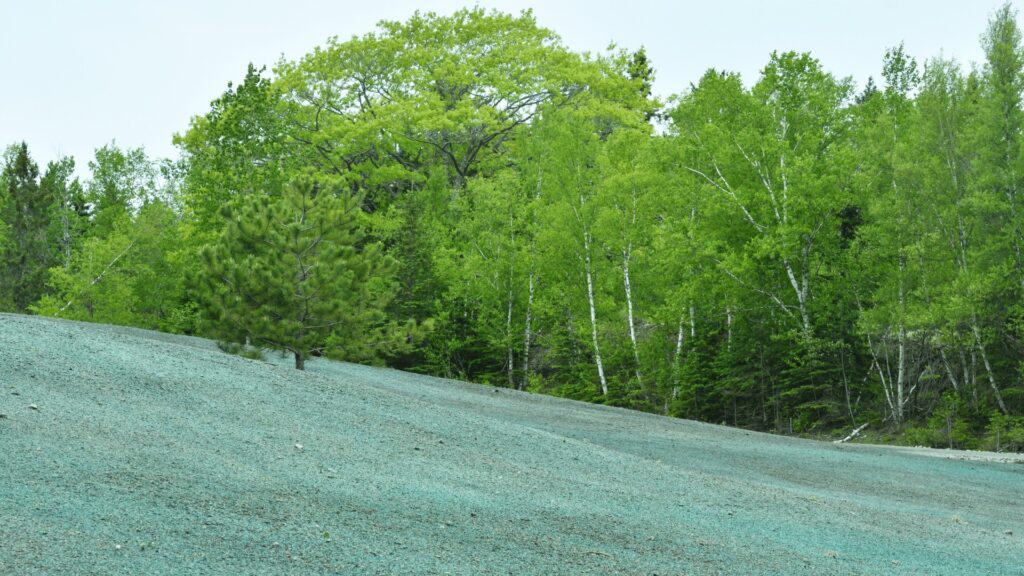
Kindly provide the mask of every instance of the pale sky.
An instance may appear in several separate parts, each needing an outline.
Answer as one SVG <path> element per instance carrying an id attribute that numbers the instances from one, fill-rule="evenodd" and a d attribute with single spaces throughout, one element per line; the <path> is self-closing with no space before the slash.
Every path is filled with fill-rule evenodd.
<path id="1" fill-rule="evenodd" d="M 370 31 L 379 19 L 404 19 L 417 9 L 446 13 L 475 2 L 451 0 L 398 1 L 298 0 L 0 0 L 0 147 L 24 139 L 41 167 L 59 154 L 76 156 L 80 173 L 96 148 L 114 139 L 120 146 L 143 146 L 152 156 L 176 157 L 171 135 L 186 130 L 190 116 L 204 113 L 230 80 L 240 80 L 249 62 L 270 67 L 281 57 L 296 59 L 333 35 L 345 38 Z M 683 91 L 709 67 L 737 71 L 751 84 L 773 50 L 810 51 L 838 76 L 853 76 L 861 86 L 870 75 L 878 78 L 884 49 L 904 41 L 909 53 L 921 60 L 942 54 L 966 64 L 982 60 L 979 37 L 1000 0 L 716 0 L 712 1 L 604 0 L 482 0 L 474 4 L 513 12 L 532 7 L 540 24 L 557 31 L 572 49 L 601 52 L 611 42 L 631 50 L 644 45 L 657 72 L 656 93 L 665 96 Z"/>

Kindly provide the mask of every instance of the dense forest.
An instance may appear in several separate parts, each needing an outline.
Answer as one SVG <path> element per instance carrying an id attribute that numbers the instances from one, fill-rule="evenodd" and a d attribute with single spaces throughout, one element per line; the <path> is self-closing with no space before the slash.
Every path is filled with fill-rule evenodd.
<path id="1" fill-rule="evenodd" d="M 97 150 L 86 171 L 65 157 L 40 169 L 23 142 L 6 148 L 0 192 L 0 309 L 213 337 L 227 350 L 256 356 L 285 350 L 302 369 L 308 356 L 325 356 L 779 433 L 846 436 L 852 430 L 914 444 L 1006 450 L 1024 448 L 1024 51 L 1016 15 L 1007 5 L 995 13 L 981 37 L 986 60 L 969 70 L 942 56 L 918 63 L 898 44 L 886 53 L 877 81 L 836 77 L 809 53 L 772 53 L 756 80 L 712 68 L 685 92 L 662 102 L 651 94 L 655 71 L 643 50 L 577 54 L 527 12 L 515 16 L 476 8 L 445 15 L 422 13 L 348 40 L 334 38 L 296 61 L 281 60 L 271 71 L 252 67 L 175 137 L 181 157 L 163 161 L 111 144 Z"/>

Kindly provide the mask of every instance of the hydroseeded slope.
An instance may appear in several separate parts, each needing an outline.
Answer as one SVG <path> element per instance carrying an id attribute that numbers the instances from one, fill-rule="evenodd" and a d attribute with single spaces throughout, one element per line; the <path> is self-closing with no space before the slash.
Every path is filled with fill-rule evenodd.
<path id="1" fill-rule="evenodd" d="M 314 360 L 305 374 L 288 367 L 288 360 L 254 361 L 224 354 L 208 341 L 130 329 L 0 314 L 0 456 L 0 574 L 729 574 L 807 574 L 1024 575 L 1024 465 L 953 461 L 864 446 L 841 446 L 779 437 L 386 370 Z"/>

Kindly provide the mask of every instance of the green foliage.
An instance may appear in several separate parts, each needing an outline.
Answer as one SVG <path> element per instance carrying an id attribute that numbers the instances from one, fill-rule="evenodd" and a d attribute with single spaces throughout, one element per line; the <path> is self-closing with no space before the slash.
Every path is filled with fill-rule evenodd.
<path id="1" fill-rule="evenodd" d="M 85 190 L 77 178 L 73 177 L 75 169 L 75 160 L 70 157 L 64 157 L 54 162 L 50 162 L 40 182 L 40 187 L 48 197 L 53 199 L 47 234 L 47 242 L 53 251 L 56 265 L 69 266 L 74 251 L 90 227 L 91 208 L 87 199 Z"/>
<path id="2" fill-rule="evenodd" d="M 279 91 L 263 73 L 250 64 L 244 79 L 237 87 L 230 83 L 225 93 L 211 104 L 211 109 L 207 114 L 193 118 L 190 128 L 184 135 L 176 135 L 174 140 L 182 152 L 185 168 L 183 202 L 198 232 L 209 235 L 219 229 L 221 207 L 239 197 L 256 193 L 279 195 L 290 173 L 297 164 L 292 158 L 288 140 L 281 137 L 286 131 L 286 125 L 279 111 L 280 99 Z"/>
<path id="3" fill-rule="evenodd" d="M 53 200 L 48 189 L 39 185 L 39 170 L 29 153 L 25 142 L 9 147 L 4 156 L 2 181 L 4 185 L 1 219 L 6 243 L 0 263 L 0 303 L 17 312 L 23 312 L 43 294 L 47 269 L 53 258 L 46 233 L 49 227 Z"/>
<path id="4" fill-rule="evenodd" d="M 989 449 L 997 451 L 1024 451 L 1024 417 L 1018 416 L 1007 416 L 999 412 L 993 412 L 986 433 L 986 439 Z"/>
<path id="5" fill-rule="evenodd" d="M 986 61 L 969 72 L 942 58 L 919 65 L 900 45 L 886 52 L 879 75 L 859 91 L 807 53 L 772 53 L 757 79 L 713 69 L 663 109 L 652 93 L 655 68 L 643 49 L 578 55 L 527 12 L 513 15 L 477 8 L 447 14 L 417 13 L 404 22 L 382 22 L 372 34 L 330 41 L 296 61 L 281 60 L 271 73 L 251 67 L 176 139 L 182 160 L 160 166 L 140 151 L 101 147 L 81 185 L 68 159 L 50 165 L 41 181 L 25 150 L 11 149 L 0 182 L 0 257 L 6 267 L 0 305 L 68 317 L 216 336 L 235 352 L 272 348 L 292 352 L 298 366 L 318 354 L 714 422 L 785 433 L 820 434 L 870 423 L 876 433 L 934 446 L 1020 448 L 1024 353 L 1024 52 L 1016 16 L 1008 5 L 995 13 L 982 40 Z"/>
<path id="6" fill-rule="evenodd" d="M 133 212 L 141 203 L 155 198 L 157 183 L 157 169 L 142 149 L 134 149 L 122 150 L 112 143 L 96 150 L 95 159 L 88 163 L 92 176 L 87 185 L 86 198 L 91 205 L 94 216 L 93 225 L 100 235 L 111 230 L 122 215 Z"/>
<path id="7" fill-rule="evenodd" d="M 296 368 L 301 369 L 309 356 L 327 354 L 359 361 L 372 360 L 394 344 L 393 327 L 383 312 L 393 296 L 393 260 L 381 253 L 379 244 L 364 242 L 358 209 L 358 198 L 300 180 L 290 185 L 280 197 L 250 196 L 237 208 L 229 206 L 222 213 L 227 224 L 216 242 L 202 252 L 203 269 L 198 284 L 204 316 L 213 330 L 227 340 L 251 342 L 256 345 L 288 351 L 294 355 Z"/>
<path id="8" fill-rule="evenodd" d="M 109 222 L 110 231 L 102 235 L 92 235 L 84 239 L 66 266 L 56 266 L 50 270 L 49 283 L 52 293 L 41 299 L 32 309 L 38 313 L 85 321 L 137 326 L 171 332 L 191 332 L 195 330 L 195 306 L 185 301 L 183 269 L 192 264 L 186 254 L 180 251 L 182 240 L 177 215 L 161 201 L 151 201 L 143 205 L 137 214 L 121 213 L 117 219 Z"/>
<path id="9" fill-rule="evenodd" d="M 605 93 L 634 102 L 639 96 L 623 73 L 609 74 L 607 69 L 626 66 L 617 60 L 593 60 L 569 51 L 552 31 L 539 27 L 530 11 L 516 16 L 475 8 L 460 10 L 448 16 L 418 12 L 404 22 L 380 22 L 377 32 L 343 41 L 335 38 L 297 62 L 281 62 L 276 70 L 283 95 L 285 115 L 299 130 L 293 134 L 296 140 L 308 144 L 310 160 L 325 172 L 333 173 L 368 192 L 367 200 L 376 206 L 389 204 L 388 196 L 406 189 L 434 169 L 440 169 L 453 187 L 462 188 L 471 176 L 487 174 L 501 165 L 502 151 L 544 106 L 565 106 L 588 91 Z"/>
<path id="10" fill-rule="evenodd" d="M 925 426 L 908 428 L 905 433 L 904 442 L 911 445 L 921 445 L 933 447 L 966 449 L 976 447 L 976 434 L 972 427 L 972 423 L 963 415 L 964 407 L 962 401 L 954 395 L 948 394 L 943 396 L 938 406 L 934 409 Z M 999 423 L 989 430 L 1001 431 Z"/>

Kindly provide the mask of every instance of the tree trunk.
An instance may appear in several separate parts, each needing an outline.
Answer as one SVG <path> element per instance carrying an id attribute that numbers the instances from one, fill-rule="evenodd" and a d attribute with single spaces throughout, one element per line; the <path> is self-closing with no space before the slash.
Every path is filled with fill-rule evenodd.
<path id="1" fill-rule="evenodd" d="M 299 351 L 294 351 L 295 368 L 298 370 L 304 370 L 305 366 L 305 357 L 303 352 Z"/>
<path id="2" fill-rule="evenodd" d="M 65 206 L 62 207 L 61 215 L 62 235 L 62 245 L 64 260 L 64 266 L 65 270 L 69 270 L 71 265 L 72 247 L 69 216 L 68 215 L 67 198 L 63 200 Z"/>
<path id="3" fill-rule="evenodd" d="M 727 351 L 730 352 L 732 351 L 732 332 L 733 316 L 731 306 L 726 305 L 726 341 Z"/>
<path id="4" fill-rule="evenodd" d="M 635 365 L 635 373 L 639 386 L 642 387 L 643 383 L 641 373 L 637 339 L 635 327 L 630 271 L 631 245 L 627 245 L 627 249 L 623 251 L 623 272 L 624 288 L 627 305 L 627 314 L 629 333 Z"/>
<path id="5" fill-rule="evenodd" d="M 679 364 L 681 356 L 682 349 L 684 342 L 684 321 L 683 317 L 680 317 L 678 327 L 677 335 L 674 352 L 673 362 L 674 372 L 678 371 Z M 675 383 L 678 384 L 678 377 L 675 378 Z"/>
<path id="6" fill-rule="evenodd" d="M 664 411 L 665 415 L 668 415 L 670 401 L 677 397 L 679 389 L 681 355 L 684 342 L 684 319 L 681 315 L 679 320 L 676 340 L 671 371 L 672 375 L 672 390 L 669 398 L 666 397 Z"/>
<path id="7" fill-rule="evenodd" d="M 898 365 L 897 369 L 896 404 L 896 410 L 897 424 L 901 424 L 904 420 L 905 388 L 906 369 L 905 368 L 906 363 L 905 356 L 906 358 L 905 330 L 901 324 L 898 330 Z"/>
<path id="8" fill-rule="evenodd" d="M 941 359 L 955 393 L 959 395 L 960 391 L 960 388 L 958 380 L 949 362 L 945 352 L 945 348 L 940 346 L 939 349 Z"/>
<path id="9" fill-rule="evenodd" d="M 536 264 L 532 259 L 530 262 L 530 270 L 528 282 L 528 296 L 525 321 L 524 332 L 523 361 L 522 359 L 523 372 L 522 377 L 518 386 L 519 391 L 529 387 L 530 365 L 530 350 L 533 333 L 532 334 L 533 305 L 535 289 L 535 272 Z M 538 171 L 536 187 L 534 197 L 534 202 L 539 202 L 541 197 L 543 173 L 542 171 Z M 531 236 L 530 245 L 530 253 L 532 254 L 535 243 L 535 238 Z M 535 217 L 532 222 L 533 226 L 537 226 Z"/>
<path id="10" fill-rule="evenodd" d="M 516 248 L 515 224 L 513 215 L 510 211 L 509 220 L 509 224 L 511 253 L 508 274 L 508 293 L 506 326 L 507 364 L 507 379 L 509 388 L 515 388 L 514 367 L 514 338 L 512 325 L 514 302 L 515 260 Z"/>
<path id="11" fill-rule="evenodd" d="M 965 373 L 965 381 L 970 381 L 972 409 L 978 409 L 979 402 L 977 380 L 977 354 L 976 349 L 972 346 L 970 356 L 970 366 L 964 359 Z"/>
<path id="12" fill-rule="evenodd" d="M 588 303 L 595 362 L 599 378 L 602 395 L 608 395 L 608 387 L 603 367 L 598 338 L 598 334 L 596 320 L 596 308 L 593 285 L 591 264 L 590 247 L 590 236 L 588 231 L 583 233 L 584 241 L 584 256 Z"/>
<path id="13" fill-rule="evenodd" d="M 990 385 L 993 391 L 994 397 L 1001 412 L 1005 415 L 1009 413 L 1004 402 L 994 376 L 988 357 L 987 353 L 981 339 L 976 320 L 971 327 L 973 331 L 977 348 L 983 362 Z"/>
<path id="14" fill-rule="evenodd" d="M 893 394 L 890 388 L 890 384 L 886 377 L 886 371 L 883 370 L 871 338 L 868 332 L 867 337 L 868 348 L 872 358 L 872 368 L 876 369 L 880 379 L 888 406 L 893 419 L 897 426 L 902 424 L 900 419 L 901 409 L 898 410 L 893 398 Z M 889 361 L 886 361 L 887 366 Z"/>
<path id="15" fill-rule="evenodd" d="M 897 336 L 898 340 L 898 356 L 897 379 L 897 401 L 898 423 L 904 422 L 905 389 L 906 377 L 906 328 L 904 322 L 906 306 L 906 301 L 904 287 L 905 261 L 901 252 L 898 258 L 899 280 L 898 296 L 900 309 L 899 310 L 900 316 Z M 894 179 L 893 188 L 898 190 Z"/>
<path id="16" fill-rule="evenodd" d="M 869 423 L 865 423 L 860 426 L 855 428 L 850 434 L 842 439 L 834 441 L 834 443 L 839 444 L 848 442 L 856 437 L 867 427 L 868 427 Z"/>
<path id="17" fill-rule="evenodd" d="M 514 302 L 512 289 L 510 288 L 508 296 L 506 326 L 507 356 L 507 373 L 508 387 L 511 388 L 515 387 L 514 376 L 514 353 L 512 327 L 513 306 Z"/>
<path id="18" fill-rule="evenodd" d="M 791 285 L 797 298 L 798 309 L 804 334 L 809 340 L 812 333 L 809 313 L 807 307 L 807 291 L 806 278 L 802 287 L 799 282 L 788 258 L 783 258 L 783 265 Z"/>
<path id="19" fill-rule="evenodd" d="M 532 307 L 534 296 L 534 274 L 532 271 L 529 277 L 528 292 L 528 297 L 525 322 L 524 335 L 523 366 L 523 374 L 519 386 L 520 391 L 524 389 L 529 385 L 529 361 L 532 332 Z"/>

